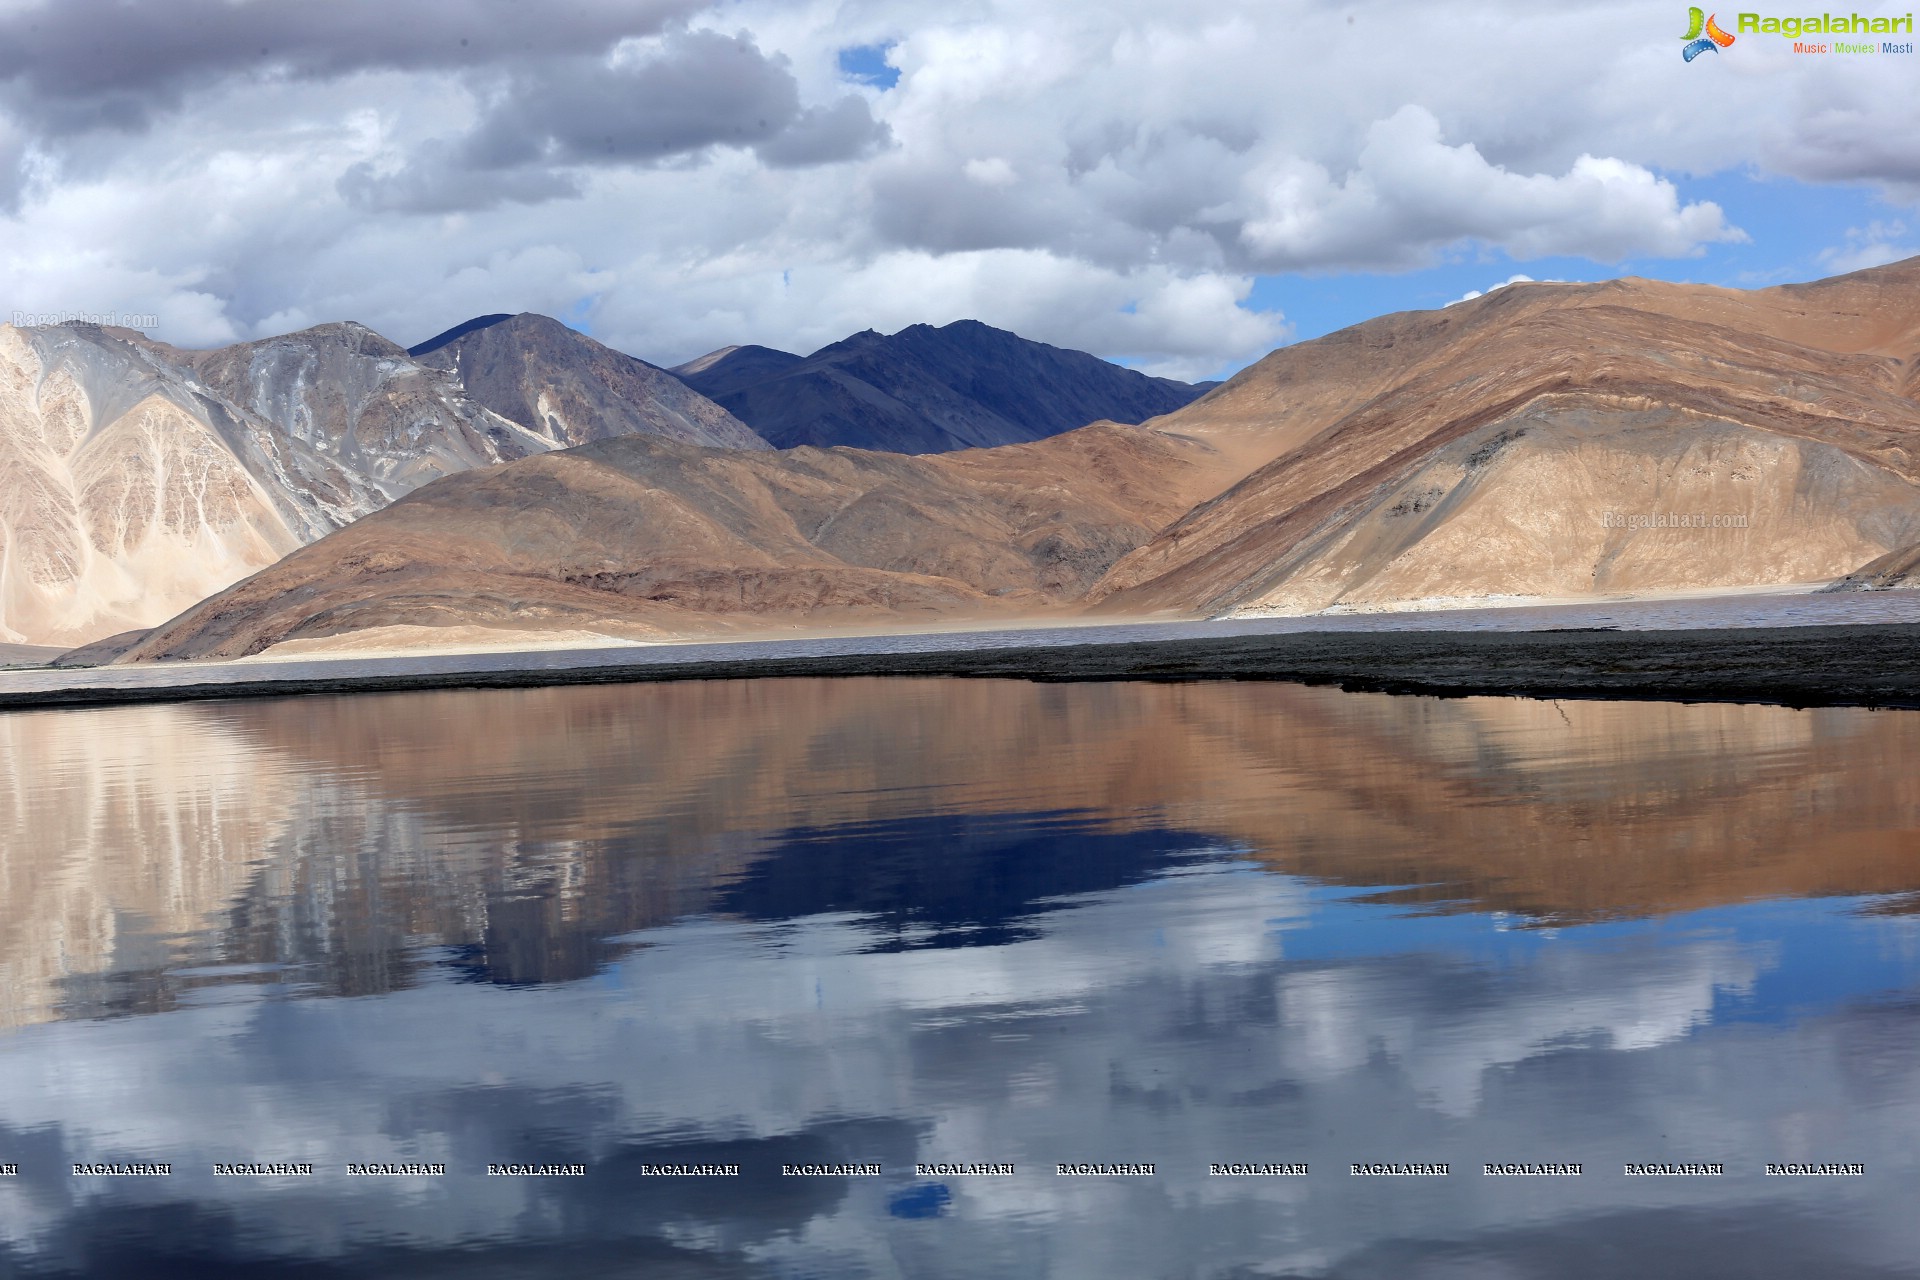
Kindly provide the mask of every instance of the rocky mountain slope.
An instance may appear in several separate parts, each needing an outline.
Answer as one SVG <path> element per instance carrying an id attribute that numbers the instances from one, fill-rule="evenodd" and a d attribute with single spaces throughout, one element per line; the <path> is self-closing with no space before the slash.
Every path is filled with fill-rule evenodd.
<path id="1" fill-rule="evenodd" d="M 710 397 L 735 394 L 749 387 L 773 378 L 805 362 L 806 357 L 758 345 L 735 345 L 721 348 L 672 369 L 672 373 L 691 386 L 697 386 Z"/>
<path id="2" fill-rule="evenodd" d="M 161 621 L 304 545 L 441 476 L 631 431 L 695 432 L 744 447 L 766 446 L 729 415 L 659 370 L 614 353 L 541 317 L 514 317 L 478 346 L 479 394 L 463 386 L 455 359 L 421 361 L 362 325 L 341 323 L 210 351 L 177 350 L 132 331 L 77 324 L 27 330 L 0 325 L 0 600 L 0 642 L 73 645 Z M 517 359 L 518 382 L 494 375 Z M 521 412 L 529 396 L 553 412 Z"/>
<path id="3" fill-rule="evenodd" d="M 758 346 L 724 348 L 673 370 L 689 385 L 721 404 L 779 447 L 840 445 L 907 453 L 926 453 L 1034 441 L 1101 420 L 1133 424 L 1179 408 L 1204 393 L 1202 388 L 1141 374 L 1081 352 L 1060 349 L 967 319 L 938 328 L 917 324 L 890 336 L 868 330 L 803 357 Z"/>
<path id="4" fill-rule="evenodd" d="M 28 331 L 0 325 L 0 460 L 8 481 L 0 493 L 0 639 L 75 644 L 134 626 L 150 625 L 436 476 L 552 448 L 552 444 L 466 402 L 446 376 L 414 366 L 398 348 L 359 326 L 333 326 L 218 352 L 179 352 L 129 331 L 74 325 Z"/>
<path id="5" fill-rule="evenodd" d="M 547 316 L 527 313 L 476 318 L 407 351 L 421 363 L 455 373 L 469 398 L 494 412 L 567 447 L 630 434 L 649 434 L 694 444 L 764 450 L 769 443 L 730 413 L 665 370 L 602 345 Z"/>
<path id="6" fill-rule="evenodd" d="M 804 447 L 779 453 L 706 449 L 650 437 L 627 437 L 444 479 L 300 551 L 157 629 L 122 659 L 245 656 L 278 644 L 381 629 L 425 626 L 641 636 L 710 630 L 747 617 L 831 623 L 1044 612 L 1080 597 L 1116 560 L 1223 482 L 1233 464 L 1209 445 L 1141 428 L 1103 423 L 1048 442 L 932 457 Z"/>
<path id="7" fill-rule="evenodd" d="M 1390 316 L 1270 355 L 1201 403 L 1161 424 L 1205 439 L 1262 437 L 1277 451 L 1274 459 L 1125 558 L 1091 594 L 1107 612 L 1300 612 L 1332 607 L 1408 607 L 1497 595 L 1558 597 L 1825 582 L 1920 538 L 1920 409 L 1914 398 L 1920 358 L 1920 259 L 1812 284 L 1748 292 L 1645 281 L 1514 286 L 1443 311 Z"/>
<path id="8" fill-rule="evenodd" d="M 1492 597 L 1567 597 L 1827 583 L 1879 562 L 1884 586 L 1920 538 L 1920 272 L 1920 259 L 1818 283 L 1749 292 L 1631 280 L 1592 285 L 1517 285 L 1445 310 L 1390 316 L 1275 353 L 1198 402 L 1141 426 L 1103 424 L 1015 446 L 911 458 L 840 449 L 733 455 L 627 439 L 441 481 L 191 611 L 149 636 L 130 657 L 228 656 L 385 627 L 475 625 L 512 631 L 570 627 L 619 635 L 799 621 L 925 619 L 1073 609 L 1168 615 L 1418 607 Z"/>

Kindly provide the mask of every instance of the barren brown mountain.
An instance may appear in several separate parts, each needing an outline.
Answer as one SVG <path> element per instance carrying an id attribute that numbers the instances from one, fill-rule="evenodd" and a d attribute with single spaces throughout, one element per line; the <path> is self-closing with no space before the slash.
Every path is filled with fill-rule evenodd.
<path id="1" fill-rule="evenodd" d="M 1046 612 L 1078 599 L 1118 558 L 1226 481 L 1231 464 L 1219 451 L 1181 436 L 1099 423 L 1053 441 L 929 457 L 806 447 L 778 453 L 708 449 L 642 436 L 606 441 L 434 484 L 253 576 L 158 629 L 121 659 L 244 656 L 276 644 L 381 628 L 429 626 L 644 636 L 712 630 L 744 617 L 778 617 L 822 623 Z"/>
<path id="2" fill-rule="evenodd" d="M 1088 607 L 1109 613 L 1204 614 L 1408 607 L 1499 597 L 1563 597 L 1826 583 L 1920 543 L 1920 373 L 1920 259 L 1820 282 L 1751 292 L 1644 281 L 1515 285 L 1445 310 L 1389 316 L 1275 353 L 1185 409 L 1134 428 L 1104 424 L 1021 446 L 912 459 L 840 449 L 739 456 L 645 443 L 600 445 L 448 480 L 287 560 L 157 630 L 131 657 L 219 656 L 379 627 L 464 624 L 513 630 L 688 631 L 732 620 L 894 620 Z"/>
<path id="3" fill-rule="evenodd" d="M 1217 443 L 1259 441 L 1273 460 L 1124 559 L 1092 593 L 1105 611 L 1300 612 L 1335 606 L 1388 607 L 1500 595 L 1555 597 L 1826 582 L 1920 538 L 1920 408 L 1914 398 L 1920 342 L 1920 259 L 1820 282 L 1749 292 L 1639 280 L 1512 286 L 1446 310 L 1390 316 L 1269 356 L 1193 407 L 1155 424 Z"/>

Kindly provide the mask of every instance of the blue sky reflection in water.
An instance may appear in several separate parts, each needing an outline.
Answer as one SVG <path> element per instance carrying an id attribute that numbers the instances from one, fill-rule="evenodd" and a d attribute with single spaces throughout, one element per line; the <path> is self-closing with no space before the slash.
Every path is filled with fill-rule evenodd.
<path id="1" fill-rule="evenodd" d="M 1920 787 L 1902 766 L 1920 746 L 1920 715 L 1755 708 L 1398 699 L 1269 685 L 1148 686 L 902 681 L 806 681 L 393 696 L 22 715 L 0 718 L 0 751 L 23 784 L 0 794 L 6 877 L 0 1115 L 0 1275 L 1603 1276 L 1634 1274 L 1885 1276 L 1914 1274 L 1920 1062 Z M 170 1179 L 73 1178 L 73 1161 L 171 1160 Z M 1446 1179 L 1353 1179 L 1349 1161 L 1450 1161 Z M 1863 1161 L 1865 1178 L 1765 1178 L 1765 1161 Z M 312 1178 L 215 1178 L 214 1161 L 312 1161 Z M 1581 1162 L 1579 1179 L 1484 1178 L 1481 1161 Z M 1626 1161 L 1723 1162 L 1720 1178 L 1624 1178 Z M 442 1178 L 347 1178 L 347 1161 L 444 1162 Z M 1154 1162 L 1153 1178 L 1059 1178 L 1054 1162 Z M 1308 1162 L 1308 1178 L 1209 1177 L 1225 1161 Z M 487 1178 L 487 1163 L 583 1163 L 583 1178 Z M 872 1162 L 879 1178 L 783 1178 L 782 1164 Z M 1014 1177 L 914 1176 L 932 1161 L 1013 1162 Z M 739 1164 L 739 1178 L 648 1177 L 656 1164 Z"/>

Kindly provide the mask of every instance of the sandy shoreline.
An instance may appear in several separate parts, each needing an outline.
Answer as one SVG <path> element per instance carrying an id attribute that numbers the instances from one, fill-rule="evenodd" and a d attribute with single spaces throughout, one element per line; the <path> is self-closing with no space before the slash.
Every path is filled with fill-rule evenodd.
<path id="1" fill-rule="evenodd" d="M 95 706 L 141 702 L 696 679 L 898 676 L 1084 681 L 1276 680 L 1400 694 L 1755 702 L 1797 706 L 1920 707 L 1920 596 L 1897 598 L 1802 596 L 1697 602 L 1680 610 L 1653 602 L 1529 610 L 1497 609 L 1436 614 L 1069 625 L 971 631 L 953 630 L 447 653 L 321 656 L 0 672 L 0 709 Z"/>

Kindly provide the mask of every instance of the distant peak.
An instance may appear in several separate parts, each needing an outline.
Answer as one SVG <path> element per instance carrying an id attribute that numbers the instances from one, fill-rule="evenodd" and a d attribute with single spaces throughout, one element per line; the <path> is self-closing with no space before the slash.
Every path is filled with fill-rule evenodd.
<path id="1" fill-rule="evenodd" d="M 343 346 L 355 352 L 385 357 L 401 355 L 404 349 L 365 324 L 355 321 L 333 321 L 316 325 L 291 333 L 259 340 L 246 346 L 290 343 L 308 346 L 318 343 Z"/>
<path id="2" fill-rule="evenodd" d="M 900 330 L 894 337 L 936 335 L 950 340 L 975 341 L 997 338 L 1011 338 L 1025 342 L 1034 342 L 1008 330 L 1000 329 L 973 318 L 964 318 L 941 325 L 919 323 Z"/>
<path id="3" fill-rule="evenodd" d="M 466 335 L 515 318 L 511 313 L 497 313 L 472 318 L 441 333 L 420 344 L 407 349 L 407 355 L 416 357 L 430 353 L 441 348 Z"/>
<path id="4" fill-rule="evenodd" d="M 684 363 L 673 367 L 670 371 L 679 375 L 693 375 L 704 371 L 743 348 L 738 344 L 723 347 Z"/>
<path id="5" fill-rule="evenodd" d="M 305 335 L 328 336 L 357 336 L 377 333 L 372 328 L 360 322 L 349 320 L 325 322 L 283 334 L 273 335 L 263 340 L 269 341 L 283 337 L 296 337 Z"/>

